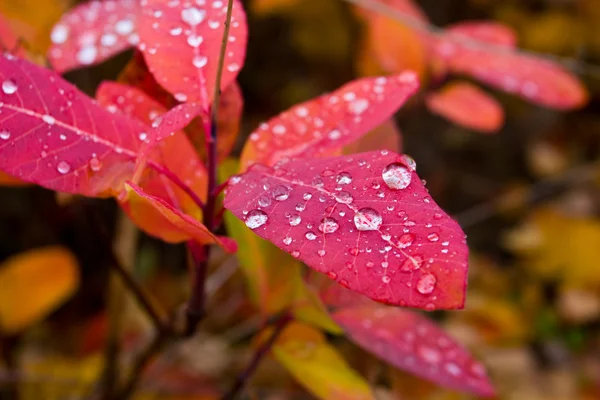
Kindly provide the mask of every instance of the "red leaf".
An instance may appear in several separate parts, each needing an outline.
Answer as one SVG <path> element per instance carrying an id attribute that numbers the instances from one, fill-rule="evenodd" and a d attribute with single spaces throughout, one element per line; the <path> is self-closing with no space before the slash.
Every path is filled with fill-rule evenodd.
<path id="1" fill-rule="evenodd" d="M 49 61 L 55 70 L 63 72 L 80 67 L 98 64 L 131 47 L 137 45 L 139 38 L 137 32 L 137 16 L 139 12 L 138 0 L 106 0 L 102 1 L 94 0 L 80 5 L 71 10 L 62 17 L 54 27 L 51 33 L 52 44 L 48 53 Z"/>
<path id="2" fill-rule="evenodd" d="M 445 332 L 423 316 L 411 311 L 375 304 L 342 309 L 333 314 L 333 318 L 346 332 L 353 341 L 369 352 L 397 367 L 446 387 L 487 397 L 494 397 L 494 390 L 490 383 L 483 365 L 473 359 L 470 354 Z"/>
<path id="3" fill-rule="evenodd" d="M 106 111 L 55 73 L 9 55 L 0 56 L 0 101 L 2 113 L 0 141 L 0 169 L 27 182 L 32 182 L 53 190 L 90 196 L 107 196 L 131 175 L 135 159 L 142 142 L 138 136 L 146 129 L 144 125 L 124 116 Z"/>
<path id="4" fill-rule="evenodd" d="M 163 200 L 145 193 L 143 189 L 131 182 L 125 182 L 125 196 L 119 198 L 119 202 L 131 219 L 148 233 L 167 242 L 176 243 L 193 240 L 201 244 L 217 243 L 229 252 L 235 252 L 237 248 L 236 242 L 229 238 L 216 236 L 207 229 L 203 224 L 174 208 Z"/>
<path id="5" fill-rule="evenodd" d="M 492 97 L 478 87 L 468 82 L 454 82 L 447 85 L 438 91 L 428 95 L 426 99 L 426 104 L 430 111 L 443 117 L 459 125 L 475 130 L 483 132 L 492 133 L 500 129 L 504 121 L 504 113 L 500 104 Z"/>
<path id="6" fill-rule="evenodd" d="M 532 102 L 556 109 L 571 109 L 583 106 L 588 100 L 588 95 L 586 90 L 578 79 L 559 65 L 543 59 L 508 51 L 504 51 L 500 48 L 488 48 L 484 46 L 476 46 L 442 40 L 437 43 L 435 51 L 439 56 L 444 58 L 451 71 L 472 76 L 477 79 L 501 90 L 524 97 Z"/>
<path id="7" fill-rule="evenodd" d="M 491 21 L 467 21 L 448 26 L 445 30 L 445 37 L 450 40 L 475 40 L 500 46 L 504 46 L 512 48 L 516 47 L 517 41 L 517 36 L 515 31 L 511 27 L 504 24 Z"/>
<path id="8" fill-rule="evenodd" d="M 158 147 L 159 151 L 153 152 L 150 159 L 163 164 L 189 186 L 194 192 L 204 196 L 206 191 L 207 178 L 206 171 L 186 136 L 182 131 L 163 140 Z M 119 110 L 132 117 L 144 123 L 148 133 L 152 122 L 167 111 L 164 107 L 139 89 L 113 82 L 103 82 L 98 89 L 96 96 L 99 103 L 113 112 Z M 198 217 L 198 211 L 196 205 L 181 191 L 161 176 L 154 179 L 144 182 L 143 187 L 145 191 L 155 196 L 171 199 L 171 203 Z"/>
<path id="9" fill-rule="evenodd" d="M 168 112 L 153 119 L 151 124 L 152 128 L 149 133 L 147 141 L 152 147 L 166 138 L 173 135 L 187 126 L 200 112 L 199 104 L 193 103 L 185 103 L 177 106 L 168 111 Z"/>
<path id="10" fill-rule="evenodd" d="M 383 122 L 396 112 L 418 88 L 418 80 L 413 72 L 405 72 L 396 76 L 363 78 L 350 82 L 332 93 L 321 96 L 295 106 L 263 124 L 251 134 L 243 150 L 241 158 L 242 170 L 255 162 L 272 165 L 283 159 L 294 157 L 315 157 L 327 155 L 358 139 Z"/>
<path id="11" fill-rule="evenodd" d="M 143 0 L 139 26 L 141 42 L 139 47 L 143 54 L 150 70 L 160 84 L 172 93 L 178 101 L 200 102 L 204 110 L 208 110 L 212 99 L 216 82 L 217 66 L 224 29 L 224 25 L 228 1 L 211 0 L 206 2 L 197 2 L 192 5 L 188 2 L 166 2 L 162 0 Z M 231 25 L 221 83 L 222 90 L 234 81 L 244 62 L 246 49 L 247 35 L 246 17 L 241 2 L 235 0 L 233 5 Z"/>
<path id="12" fill-rule="evenodd" d="M 463 307 L 467 273 L 467 248 L 464 234 L 458 225 L 433 202 L 414 170 L 414 160 L 384 150 L 353 155 L 323 159 L 301 159 L 282 162 L 272 168 L 258 164 L 252 167 L 243 175 L 231 178 L 224 205 L 259 235 L 300 259 L 313 269 L 326 274 L 340 284 L 380 302 L 429 309 L 450 309 Z"/>
<path id="13" fill-rule="evenodd" d="M 14 54 L 20 57 L 26 58 L 26 53 L 22 46 L 18 46 L 18 38 L 11 27 L 8 21 L 5 17 L 0 14 L 0 49 L 4 51 L 11 52 L 16 49 L 17 50 Z"/>

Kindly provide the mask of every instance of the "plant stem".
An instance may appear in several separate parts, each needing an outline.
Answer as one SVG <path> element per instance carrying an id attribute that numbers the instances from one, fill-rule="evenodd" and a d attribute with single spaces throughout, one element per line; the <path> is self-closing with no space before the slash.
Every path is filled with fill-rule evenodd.
<path id="1" fill-rule="evenodd" d="M 166 167 L 157 163 L 153 161 L 149 160 L 146 164 L 156 171 L 164 175 L 172 182 L 188 195 L 201 209 L 205 209 L 205 204 L 196 193 L 192 191 L 190 187 L 184 183 L 181 179 Z"/>
<path id="2" fill-rule="evenodd" d="M 242 390 L 256 370 L 262 360 L 270 350 L 279 336 L 287 325 L 289 323 L 293 320 L 292 314 L 286 311 L 277 321 L 269 338 L 265 341 L 262 344 L 255 352 L 250 362 L 244 370 L 239 374 L 234 383 L 227 393 L 220 400 L 233 400 Z"/>
<path id="3" fill-rule="evenodd" d="M 204 225 L 213 233 L 216 229 L 215 208 L 217 195 L 215 191 L 217 184 L 217 131 L 218 111 L 221 92 L 221 82 L 232 14 L 233 0 L 228 0 L 228 6 L 218 62 L 212 106 L 209 130 L 210 134 L 207 138 L 207 170 L 208 175 L 207 200 L 203 208 Z M 184 334 L 189 337 L 195 332 L 197 324 L 202 320 L 205 314 L 205 286 L 210 250 L 210 246 L 205 246 L 202 253 L 193 243 L 188 243 L 188 248 L 195 262 L 195 271 L 191 297 L 187 304 L 186 315 L 187 319 Z"/>

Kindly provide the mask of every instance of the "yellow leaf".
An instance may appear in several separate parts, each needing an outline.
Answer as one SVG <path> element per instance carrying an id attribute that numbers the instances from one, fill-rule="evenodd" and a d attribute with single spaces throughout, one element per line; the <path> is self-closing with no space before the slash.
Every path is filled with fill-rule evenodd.
<path id="1" fill-rule="evenodd" d="M 600 269 L 597 264 L 600 257 L 600 221 L 592 218 L 574 217 L 566 216 L 551 208 L 547 207 L 535 210 L 524 225 L 509 235 L 506 241 L 508 247 L 523 258 L 525 265 L 544 278 L 551 279 L 561 279 L 564 284 L 576 287 L 600 286 Z"/>
<path id="2" fill-rule="evenodd" d="M 322 333 L 309 326 L 298 323 L 293 323 L 286 327 L 272 348 L 273 355 L 295 378 L 302 385 L 317 398 L 328 400 L 332 399 L 341 400 L 363 400 L 374 399 L 368 384 L 357 372 L 350 368 L 344 359 L 333 346 L 328 343 Z"/>
<path id="3" fill-rule="evenodd" d="M 60 17 L 70 6 L 74 2 L 71 0 L 2 0 L 0 3 L 0 12 L 6 17 L 12 20 L 11 25 L 15 33 L 20 37 L 26 41 L 28 46 L 41 53 L 45 53 L 50 44 L 50 32 L 54 24 L 58 21 Z"/>
<path id="4" fill-rule="evenodd" d="M 32 250 L 12 257 L 5 261 L 0 267 L 0 330 L 8 334 L 16 333 L 41 320 L 71 296 L 78 286 L 79 280 L 78 264 L 74 256 L 66 249 L 59 247 L 49 247 Z"/>
<path id="5" fill-rule="evenodd" d="M 19 179 L 0 171 L 0 185 L 5 186 L 26 186 L 30 185 L 30 183 L 19 180 Z"/>
<path id="6" fill-rule="evenodd" d="M 251 8 L 253 12 L 259 15 L 266 15 L 279 12 L 284 11 L 296 5 L 303 0 L 253 0 L 251 3 Z"/>

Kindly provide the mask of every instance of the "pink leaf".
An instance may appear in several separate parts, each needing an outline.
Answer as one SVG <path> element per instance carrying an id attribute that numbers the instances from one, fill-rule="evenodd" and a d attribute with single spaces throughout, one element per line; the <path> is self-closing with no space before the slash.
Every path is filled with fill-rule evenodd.
<path id="1" fill-rule="evenodd" d="M 459 125 L 475 130 L 483 132 L 492 133 L 501 128 L 504 120 L 504 112 L 500 104 L 492 97 L 478 87 L 468 82 L 454 82 L 447 85 L 436 92 L 429 94 L 426 99 L 426 104 L 430 111 L 443 117 Z"/>
<path id="2" fill-rule="evenodd" d="M 201 244 L 217 243 L 229 252 L 236 252 L 237 244 L 230 238 L 216 236 L 198 221 L 176 209 L 162 199 L 148 194 L 140 187 L 129 181 L 125 183 L 125 189 L 123 195 L 119 199 L 120 204 L 132 220 L 150 234 L 167 242 L 176 243 L 193 240 Z"/>
<path id="3" fill-rule="evenodd" d="M 402 369 L 446 387 L 487 397 L 494 397 L 494 390 L 490 383 L 483 365 L 473 359 L 470 354 L 451 337 L 432 322 L 415 312 L 376 304 L 341 309 L 332 315 L 334 320 L 342 326 L 353 342 L 396 367 Z"/>
<path id="4" fill-rule="evenodd" d="M 139 26 L 141 42 L 139 46 L 143 53 L 150 71 L 159 83 L 173 94 L 178 101 L 200 102 L 204 110 L 208 110 L 213 96 L 216 80 L 218 61 L 224 29 L 224 25 L 227 9 L 227 1 L 209 0 L 205 2 L 166 2 L 162 0 L 143 0 Z M 231 25 L 221 83 L 222 90 L 234 81 L 244 62 L 246 49 L 247 33 L 246 17 L 241 2 L 235 0 L 233 5 Z"/>
<path id="5" fill-rule="evenodd" d="M 500 46 L 504 46 L 512 48 L 516 47 L 517 41 L 517 35 L 513 28 L 504 24 L 491 21 L 469 21 L 462 22 L 448 26 L 445 30 L 445 36 L 450 40 L 475 40 Z"/>
<path id="6" fill-rule="evenodd" d="M 79 5 L 64 15 L 54 27 L 51 33 L 52 44 L 48 53 L 49 61 L 55 70 L 63 72 L 84 66 L 98 64 L 115 55 L 137 44 L 139 39 L 137 32 L 137 15 L 139 11 L 138 0 L 95 0 Z"/>
<path id="7" fill-rule="evenodd" d="M 484 45 L 480 46 L 469 45 L 457 42 L 450 42 L 442 40 L 437 43 L 435 52 L 444 59 L 449 68 L 453 72 L 472 76 L 477 79 L 501 90 L 523 97 L 532 102 L 551 108 L 566 110 L 581 107 L 588 101 L 588 95 L 586 90 L 577 78 L 557 64 L 543 59 L 496 48 L 488 48 Z"/>
<path id="8" fill-rule="evenodd" d="M 168 112 L 153 119 L 147 141 L 151 147 L 154 146 L 169 136 L 173 136 L 176 132 L 185 128 L 200 112 L 200 106 L 196 103 L 185 103 L 177 106 L 168 111 Z"/>
<path id="9" fill-rule="evenodd" d="M 136 157 L 142 142 L 139 136 L 146 128 L 143 124 L 119 114 L 112 114 L 102 108 L 55 73 L 28 62 L 9 55 L 0 56 L 0 108 L 1 112 L 0 127 L 0 169 L 27 182 L 32 182 L 54 190 L 91 196 L 109 195 L 131 174 Z"/>
<path id="10" fill-rule="evenodd" d="M 467 248 L 464 234 L 458 225 L 435 204 L 415 172 L 415 165 L 413 159 L 387 151 L 378 151 L 347 156 L 319 159 L 299 159 L 282 162 L 271 168 L 258 164 L 253 166 L 244 175 L 231 178 L 224 205 L 259 235 L 342 285 L 380 302 L 429 309 L 450 309 L 463 307 L 467 273 Z"/>
<path id="11" fill-rule="evenodd" d="M 173 136 L 169 136 L 159 144 L 158 151 L 154 151 L 150 159 L 161 163 L 183 180 L 187 182 L 189 187 L 195 192 L 204 196 L 206 191 L 207 177 L 205 169 L 184 132 L 178 132 Z M 127 115 L 144 123 L 146 133 L 150 132 L 152 124 L 168 111 L 163 106 L 139 89 L 114 82 L 103 82 L 98 89 L 96 96 L 100 104 L 115 113 L 119 110 Z M 171 198 L 173 205 L 177 205 L 185 211 L 194 214 L 196 206 L 187 196 L 163 178 L 159 176 L 143 183 L 143 189 L 150 194 L 163 198 Z M 192 104 L 181 106 L 183 110 L 196 107 Z M 143 139 L 148 141 L 148 133 Z"/>
<path id="12" fill-rule="evenodd" d="M 358 79 L 345 85 L 332 93 L 321 96 L 295 106 L 263 124 L 251 134 L 242 152 L 241 163 L 243 170 L 255 162 L 272 165 L 280 160 L 293 157 L 315 157 L 327 155 L 355 141 L 382 123 L 396 112 L 419 87 L 416 75 L 410 71 L 395 76 Z"/>

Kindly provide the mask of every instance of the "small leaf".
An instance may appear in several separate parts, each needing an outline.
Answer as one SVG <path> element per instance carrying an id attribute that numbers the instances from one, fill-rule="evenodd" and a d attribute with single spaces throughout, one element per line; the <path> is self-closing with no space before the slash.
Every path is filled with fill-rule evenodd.
<path id="1" fill-rule="evenodd" d="M 128 181 L 125 185 L 125 196 L 119 198 L 121 205 L 133 221 L 145 228 L 152 227 L 146 232 L 169 243 L 178 243 L 193 240 L 201 244 L 217 243 L 229 252 L 235 252 L 237 247 L 236 242 L 228 238 L 215 236 L 201 223 L 187 215 L 182 213 L 161 199 L 147 194 L 138 186 Z"/>
<path id="2" fill-rule="evenodd" d="M 352 340 L 363 348 L 398 368 L 412 373 L 446 387 L 487 397 L 494 397 L 494 390 L 490 383 L 483 365 L 473 359 L 467 351 L 435 324 L 417 313 L 397 308 L 376 304 L 341 309 L 334 314 L 334 318 L 343 328 Z"/>
<path id="3" fill-rule="evenodd" d="M 54 69 L 60 72 L 65 72 L 76 68 L 98 64 L 131 47 L 137 45 L 139 38 L 137 31 L 137 16 L 139 12 L 139 5 L 137 0 L 94 0 L 79 5 L 63 15 L 53 28 L 50 36 L 52 43 L 48 53 L 49 60 Z"/>
<path id="4" fill-rule="evenodd" d="M 294 377 L 302 385 L 311 393 L 318 398 L 326 400 L 334 399 L 345 400 L 363 400 L 374 399 L 367 383 L 359 374 L 348 366 L 346 362 L 333 346 L 329 345 L 322 334 L 313 328 L 299 323 L 291 323 L 284 330 L 272 348 L 273 355 Z"/>
<path id="5" fill-rule="evenodd" d="M 139 30 L 141 41 L 139 48 L 143 53 L 149 69 L 161 85 L 173 94 L 179 102 L 199 102 L 204 111 L 208 111 L 214 93 L 220 49 L 223 35 L 228 2 L 213 0 L 199 3 L 179 2 L 170 4 L 162 0 L 145 0 L 142 4 L 142 12 L 139 23 Z M 233 82 L 243 65 L 246 51 L 247 33 L 246 18 L 241 1 L 234 0 L 231 23 L 221 84 L 223 90 Z"/>
<path id="6" fill-rule="evenodd" d="M 0 44 L 1 50 L 12 53 L 17 48 L 17 52 L 13 54 L 20 57 L 26 58 L 26 53 L 22 46 L 19 46 L 18 35 L 15 33 L 8 20 L 0 12 Z"/>
<path id="7" fill-rule="evenodd" d="M 198 115 L 200 111 L 199 105 L 195 103 L 184 103 L 186 104 L 181 104 L 171 109 L 163 115 L 160 115 L 153 119 L 151 125 L 152 128 L 148 135 L 147 141 L 149 148 L 144 150 L 148 151 L 168 137 L 174 136 L 176 132 L 181 130 L 187 126 Z"/>
<path id="8" fill-rule="evenodd" d="M 426 104 L 430 111 L 464 127 L 478 131 L 489 133 L 495 132 L 502 127 L 504 120 L 504 112 L 500 104 L 492 97 L 478 87 L 468 82 L 453 82 L 448 84 L 436 92 L 430 93 L 426 99 Z"/>
<path id="9" fill-rule="evenodd" d="M 131 176 L 137 153 L 142 143 L 138 136 L 146 129 L 144 125 L 122 115 L 109 113 L 55 73 L 10 55 L 0 56 L 0 101 L 3 119 L 0 125 L 0 170 L 25 181 L 35 183 L 53 190 L 90 196 L 107 196 L 118 191 L 123 181 Z"/>
<path id="10" fill-rule="evenodd" d="M 251 134 L 242 152 L 241 163 L 243 171 L 254 162 L 273 165 L 280 160 L 295 157 L 315 157 L 328 155 L 355 141 L 393 115 L 419 87 L 416 75 L 410 71 L 398 75 L 387 77 L 365 78 L 353 81 L 333 92 L 308 101 L 295 106 L 263 124 Z"/>
<path id="11" fill-rule="evenodd" d="M 205 168 L 199 159 L 193 147 L 183 132 L 179 132 L 162 141 L 150 157 L 150 159 L 163 164 L 182 180 L 186 182 L 189 187 L 202 198 L 206 195 L 207 176 Z M 129 116 L 140 121 L 145 124 L 144 140 L 148 140 L 148 135 L 155 120 L 167 112 L 163 106 L 139 89 L 113 82 L 103 82 L 98 89 L 96 96 L 98 102 L 112 112 L 119 110 Z M 148 178 L 140 183 L 144 190 L 149 194 L 165 199 L 170 199 L 171 203 L 196 218 L 200 218 L 200 211 L 195 203 L 177 187 L 160 175 Z"/>
<path id="12" fill-rule="evenodd" d="M 414 170 L 416 166 L 411 158 L 386 151 L 380 151 L 323 159 L 301 159 L 281 162 L 273 168 L 255 164 L 244 175 L 231 178 L 224 205 L 257 234 L 344 286 L 382 302 L 399 305 L 431 309 L 450 309 L 463 307 L 467 273 L 467 248 L 464 234 L 458 225 L 434 203 Z"/>
<path id="13" fill-rule="evenodd" d="M 512 48 L 516 47 L 517 43 L 517 35 L 513 28 L 504 24 L 491 21 L 468 21 L 454 24 L 446 27 L 445 32 L 445 36 L 451 40 L 475 40 L 500 46 Z"/>
<path id="14" fill-rule="evenodd" d="M 32 250 L 13 256 L 0 265 L 0 326 L 0 330 L 5 334 L 15 334 L 44 318 L 71 296 L 78 286 L 79 282 L 79 271 L 77 261 L 70 251 L 61 247 L 49 247 Z"/>
<path id="15" fill-rule="evenodd" d="M 523 97 L 532 102 L 551 108 L 564 110 L 582 107 L 588 100 L 588 93 L 580 81 L 574 76 L 559 65 L 541 58 L 521 54 L 511 51 L 503 51 L 497 48 L 490 48 L 484 44 L 476 46 L 456 41 L 450 42 L 443 38 L 437 42 L 434 52 L 443 59 L 452 72 L 469 75 L 483 82 L 501 90 Z"/>

